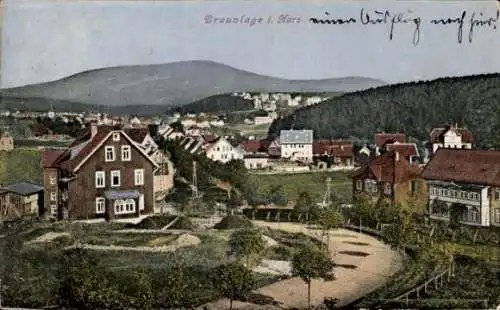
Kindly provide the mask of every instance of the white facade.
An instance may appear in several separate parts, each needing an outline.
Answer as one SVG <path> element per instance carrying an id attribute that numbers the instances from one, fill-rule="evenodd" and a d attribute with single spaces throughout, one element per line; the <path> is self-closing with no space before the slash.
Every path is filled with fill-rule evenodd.
<path id="1" fill-rule="evenodd" d="M 313 161 L 313 130 L 282 130 L 280 133 L 281 157 L 284 158 L 296 161 L 311 162 Z"/>
<path id="2" fill-rule="evenodd" d="M 490 201 L 488 195 L 489 187 L 485 186 L 476 190 L 463 190 L 449 183 L 449 186 L 438 186 L 430 183 L 429 189 L 430 217 L 433 219 L 449 221 L 450 219 L 450 209 L 453 204 L 460 204 L 466 206 L 462 217 L 458 220 L 463 224 L 477 226 L 490 226 Z M 447 207 L 442 210 L 436 207 L 436 203 L 443 203 Z"/>
<path id="3" fill-rule="evenodd" d="M 291 160 L 296 160 L 300 161 L 313 162 L 313 149 L 312 144 L 281 144 L 281 158 L 287 158 Z"/>
<path id="4" fill-rule="evenodd" d="M 471 143 L 462 143 L 462 137 L 454 130 L 449 130 L 443 134 L 443 143 L 433 143 L 433 153 L 435 153 L 439 147 L 444 148 L 465 149 L 469 149 L 473 148 Z"/>
<path id="5" fill-rule="evenodd" d="M 269 161 L 267 157 L 245 157 L 244 160 L 244 164 L 246 168 L 250 170 L 255 169 L 264 169 L 269 167 Z"/>
<path id="6" fill-rule="evenodd" d="M 240 149 L 233 146 L 225 139 L 221 137 L 207 150 L 206 154 L 207 158 L 208 158 L 214 161 L 218 161 L 224 163 L 234 160 L 243 159 L 243 153 Z"/>

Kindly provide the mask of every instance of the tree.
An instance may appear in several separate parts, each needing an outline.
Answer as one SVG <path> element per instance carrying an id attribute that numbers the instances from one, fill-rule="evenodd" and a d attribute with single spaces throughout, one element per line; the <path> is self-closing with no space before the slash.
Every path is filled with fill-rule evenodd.
<path id="1" fill-rule="evenodd" d="M 117 303 L 123 302 L 123 296 L 115 289 L 108 273 L 103 267 L 99 265 L 97 260 L 92 257 L 83 249 L 75 249 L 65 254 L 63 258 L 63 268 L 62 273 L 64 276 L 60 288 L 60 294 L 61 304 L 70 308 L 89 309 L 107 309 L 121 307 Z"/>
<path id="2" fill-rule="evenodd" d="M 172 267 L 168 269 L 168 271 L 163 280 L 166 281 L 160 284 L 163 286 L 159 297 L 162 299 L 165 299 L 164 304 L 170 308 L 176 308 L 181 307 L 185 304 L 186 300 L 188 285 L 188 280 L 186 274 L 186 267 L 184 263 L 178 256 L 174 254 L 174 258 Z"/>
<path id="3" fill-rule="evenodd" d="M 322 227 L 327 237 L 327 245 L 326 249 L 330 254 L 330 230 L 340 228 L 344 223 L 344 218 L 340 210 L 336 207 L 326 207 L 320 211 L 318 222 Z"/>
<path id="4" fill-rule="evenodd" d="M 232 310 L 233 300 L 246 297 L 249 292 L 253 289 L 254 283 L 254 278 L 252 272 L 240 264 L 233 262 L 223 265 L 221 265 L 214 270 L 212 278 L 212 282 L 221 295 L 229 299 L 230 302 L 229 309 Z"/>
<path id="5" fill-rule="evenodd" d="M 244 258 L 246 263 L 246 267 L 249 269 L 253 259 L 254 260 L 264 251 L 265 247 L 265 242 L 262 236 L 261 232 L 255 229 L 241 229 L 233 232 L 230 236 L 229 240 L 230 254 L 234 255 L 240 258 Z"/>
<path id="6" fill-rule="evenodd" d="M 382 232 L 387 241 L 392 248 L 399 250 L 406 244 L 410 243 L 413 239 L 416 232 L 416 228 L 414 224 L 410 214 L 401 210 L 393 219 L 392 223 L 388 226 L 384 228 Z"/>
<path id="7" fill-rule="evenodd" d="M 313 203 L 309 193 L 307 192 L 301 192 L 299 194 L 294 207 L 294 213 L 298 214 L 299 215 L 305 214 L 306 216 L 306 222 L 308 222 L 311 209 Z"/>
<path id="8" fill-rule="evenodd" d="M 311 280 L 318 278 L 322 278 L 328 280 L 333 278 L 333 269 L 334 263 L 329 258 L 328 254 L 325 250 L 321 249 L 314 245 L 310 244 L 305 246 L 295 253 L 292 258 L 292 272 L 295 276 L 299 276 L 308 286 L 308 308 L 311 309 Z"/>

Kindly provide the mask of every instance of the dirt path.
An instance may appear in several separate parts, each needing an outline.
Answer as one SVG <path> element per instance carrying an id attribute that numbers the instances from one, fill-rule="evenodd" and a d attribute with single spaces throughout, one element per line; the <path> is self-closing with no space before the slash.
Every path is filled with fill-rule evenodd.
<path id="1" fill-rule="evenodd" d="M 333 258 L 337 265 L 345 265 L 345 267 L 335 267 L 336 280 L 327 282 L 320 280 L 313 280 L 311 288 L 311 300 L 314 305 L 322 303 L 325 297 L 338 298 L 341 305 L 346 305 L 360 298 L 382 286 L 388 279 L 402 267 L 402 258 L 400 254 L 390 249 L 390 247 L 373 237 L 344 229 L 331 230 L 330 237 L 330 249 L 336 249 L 336 254 Z M 305 283 L 299 278 L 295 277 L 260 288 L 254 292 L 272 297 L 281 304 L 282 308 L 302 308 L 307 307 L 307 291 Z M 274 223 L 259 221 L 253 221 L 257 226 L 266 227 L 292 232 L 302 232 L 311 236 L 321 238 L 321 231 L 308 229 L 305 225 L 288 223 Z M 227 307 L 227 300 L 222 299 L 215 302 L 205 305 L 208 309 L 223 309 Z M 234 306 L 238 308 L 244 306 L 247 310 L 249 304 L 236 302 Z M 348 265 L 355 265 L 357 269 L 347 268 Z M 360 256 L 364 253 L 370 255 Z M 253 308 L 258 309 L 259 305 Z"/>

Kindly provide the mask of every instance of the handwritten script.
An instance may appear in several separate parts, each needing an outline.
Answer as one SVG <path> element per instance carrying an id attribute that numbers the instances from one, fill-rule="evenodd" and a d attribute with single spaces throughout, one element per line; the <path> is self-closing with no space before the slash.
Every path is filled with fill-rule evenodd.
<path id="1" fill-rule="evenodd" d="M 323 17 L 313 17 L 309 18 L 309 23 L 316 25 L 331 25 L 335 26 L 348 25 L 354 25 L 356 24 L 364 26 L 386 25 L 388 29 L 388 39 L 392 40 L 399 25 L 406 24 L 412 27 L 411 37 L 413 45 L 418 45 L 420 41 L 421 30 L 424 23 L 423 19 L 410 10 L 403 12 L 393 12 L 389 10 L 369 10 L 362 8 L 358 16 L 340 17 L 335 17 L 329 12 L 325 12 Z M 472 43 L 475 31 L 482 28 L 490 28 L 496 30 L 498 25 L 500 14 L 500 10 L 496 10 L 495 14 L 488 16 L 482 12 L 469 12 L 464 10 L 459 15 L 455 16 L 438 17 L 430 19 L 429 24 L 436 26 L 457 26 L 457 42 L 461 44 L 464 40 L 463 39 L 466 30 L 468 33 L 468 42 Z"/>

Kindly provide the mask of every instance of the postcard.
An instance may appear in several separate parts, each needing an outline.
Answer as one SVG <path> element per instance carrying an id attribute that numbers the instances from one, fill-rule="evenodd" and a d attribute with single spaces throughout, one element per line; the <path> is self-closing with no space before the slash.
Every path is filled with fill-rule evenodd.
<path id="1" fill-rule="evenodd" d="M 0 309 L 272 309 L 449 308 L 500 309 L 500 28 L 499 1 L 262 1 L 3 0 L 1 6 L 0 97 Z"/>

